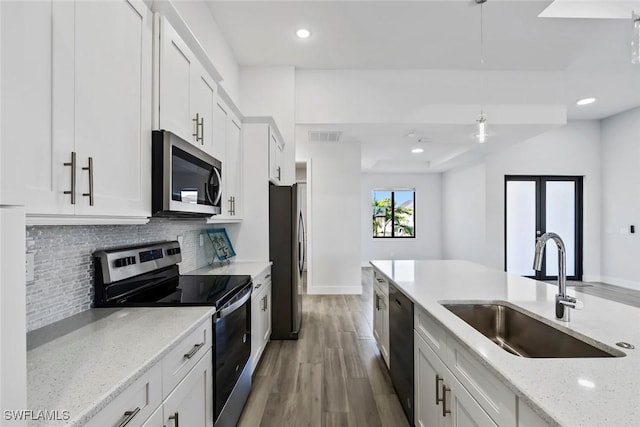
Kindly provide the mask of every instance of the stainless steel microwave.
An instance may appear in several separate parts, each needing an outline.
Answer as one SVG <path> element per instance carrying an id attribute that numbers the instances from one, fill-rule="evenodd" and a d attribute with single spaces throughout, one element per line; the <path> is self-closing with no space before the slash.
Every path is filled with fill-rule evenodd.
<path id="1" fill-rule="evenodd" d="M 222 167 L 221 162 L 195 146 L 168 131 L 152 131 L 152 215 L 158 217 L 207 217 L 221 213 L 222 183 Z"/>

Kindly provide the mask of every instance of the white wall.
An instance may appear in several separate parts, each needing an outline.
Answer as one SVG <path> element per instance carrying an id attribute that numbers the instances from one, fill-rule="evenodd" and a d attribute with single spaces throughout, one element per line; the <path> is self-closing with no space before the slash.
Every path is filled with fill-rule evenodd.
<path id="1" fill-rule="evenodd" d="M 296 155 L 297 161 L 309 160 L 307 190 L 311 195 L 311 202 L 309 208 L 308 252 L 309 256 L 308 269 L 308 292 L 312 294 L 357 294 L 362 292 L 361 279 L 361 241 L 360 237 L 361 223 L 361 201 L 360 143 L 298 143 Z"/>
<path id="2" fill-rule="evenodd" d="M 479 164 L 468 168 L 459 170 L 454 170 L 443 173 L 442 182 L 443 238 L 443 259 L 464 259 L 484 264 L 485 260 L 486 197 L 486 190 L 485 185 L 486 177 L 485 164 Z"/>
<path id="3" fill-rule="evenodd" d="M 242 67 L 240 71 L 240 108 L 245 116 L 269 116 L 273 118 L 285 141 L 282 185 L 292 185 L 295 181 L 295 75 L 295 68 L 291 66 L 281 67 Z"/>
<path id="4" fill-rule="evenodd" d="M 601 191 L 600 150 L 600 123 L 596 121 L 573 122 L 520 143 L 515 144 L 512 148 L 486 156 L 484 163 L 484 185 L 480 181 L 483 174 L 482 165 L 446 173 L 444 179 L 444 225 L 445 257 L 452 258 L 470 259 L 498 269 L 504 270 L 504 175 L 573 175 L 584 176 L 583 237 L 583 278 L 587 281 L 600 280 L 600 243 Z M 471 208 L 471 200 L 464 200 L 468 197 L 476 198 L 484 190 L 484 202 L 477 200 L 479 206 L 471 209 L 468 213 L 460 210 Z M 484 221 L 483 216 L 478 209 L 484 209 Z M 479 245 L 471 250 L 469 245 Z M 468 238 L 465 233 L 471 233 Z"/>
<path id="5" fill-rule="evenodd" d="M 203 1 L 178 0 L 173 2 L 177 10 L 183 18 L 201 44 L 216 68 L 221 75 L 223 80 L 220 84 L 237 106 L 239 106 L 240 98 L 239 66 L 230 47 L 224 38 L 221 31 L 210 10 Z"/>
<path id="6" fill-rule="evenodd" d="M 614 116 L 601 121 L 602 199 L 602 253 L 601 280 L 606 283 L 630 287 L 640 290 L 640 264 L 638 260 L 640 249 L 640 107 Z M 630 235 L 628 231 L 630 225 L 636 225 L 636 233 Z"/>
<path id="7" fill-rule="evenodd" d="M 441 184 L 441 174 L 362 174 L 361 208 L 362 222 L 361 226 L 362 256 L 363 265 L 368 265 L 369 260 L 380 259 L 438 259 L 442 257 Z M 415 238 L 383 239 L 374 239 L 372 235 L 372 190 L 385 188 L 389 189 L 398 188 L 415 188 Z"/>
<path id="8" fill-rule="evenodd" d="M 583 274 L 586 281 L 597 279 L 600 273 L 600 217 L 601 195 L 600 150 L 600 125 L 598 121 L 580 121 L 571 123 L 518 144 L 511 149 L 486 157 L 486 216 L 487 220 L 486 235 L 487 265 L 497 268 L 504 269 L 504 176 L 521 174 L 542 175 L 582 175 L 584 188 L 583 209 Z"/>

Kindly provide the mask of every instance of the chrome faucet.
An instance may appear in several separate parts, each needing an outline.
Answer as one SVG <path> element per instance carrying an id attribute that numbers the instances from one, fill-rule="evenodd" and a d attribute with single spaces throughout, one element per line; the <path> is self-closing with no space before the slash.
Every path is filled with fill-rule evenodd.
<path id="1" fill-rule="evenodd" d="M 582 303 L 575 298 L 567 295 L 566 290 L 566 252 L 564 244 L 561 238 L 558 234 L 551 232 L 547 232 L 537 239 L 535 247 L 535 254 L 533 264 L 533 269 L 539 272 L 542 268 L 542 256 L 546 243 L 549 239 L 553 240 L 556 244 L 558 251 L 558 293 L 555 299 L 555 310 L 557 319 L 568 322 L 570 321 L 569 308 L 580 309 L 583 307 Z"/>

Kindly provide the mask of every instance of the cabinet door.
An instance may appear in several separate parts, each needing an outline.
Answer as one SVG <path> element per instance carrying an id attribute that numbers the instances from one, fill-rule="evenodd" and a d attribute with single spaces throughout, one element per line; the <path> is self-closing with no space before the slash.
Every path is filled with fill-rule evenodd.
<path id="1" fill-rule="evenodd" d="M 189 373 L 167 398 L 164 404 L 164 426 L 169 427 L 187 426 L 190 427 L 211 427 L 213 424 L 213 378 L 212 369 L 213 365 L 211 348 L 207 353 Z"/>
<path id="2" fill-rule="evenodd" d="M 2 164 L 0 170 L 2 177 L 2 204 L 25 204 L 27 214 L 73 214 L 75 208 L 71 203 L 71 196 L 63 193 L 71 190 L 71 168 L 63 165 L 71 160 L 71 153 L 74 149 L 73 128 L 73 100 L 68 94 L 73 93 L 73 73 L 68 66 L 73 59 L 73 3 L 48 1 L 30 2 L 0 2 L 2 10 L 2 45 L 0 49 L 2 57 L 2 78 L 1 85 L 2 121 L 0 128 L 3 143 Z M 60 64 L 66 69 L 66 73 L 53 73 L 53 67 Z M 61 23 L 54 27 L 52 22 Z"/>
<path id="3" fill-rule="evenodd" d="M 389 301 L 388 296 L 382 295 L 381 297 L 380 324 L 381 324 L 380 331 L 380 346 L 382 356 L 388 368 L 390 367 L 389 342 Z"/>
<path id="4" fill-rule="evenodd" d="M 214 123 L 213 134 L 213 148 L 212 155 L 214 157 L 222 162 L 223 177 L 226 176 L 226 155 L 227 124 L 228 116 L 228 107 L 219 101 L 215 105 L 213 119 Z"/>
<path id="5" fill-rule="evenodd" d="M 195 142 L 196 126 L 195 115 L 192 116 L 192 102 L 191 97 L 194 92 L 193 86 L 194 82 L 193 75 L 196 74 L 193 68 L 196 67 L 197 60 L 192 52 L 165 18 L 161 19 L 160 80 L 160 128 L 174 133 L 188 141 Z"/>
<path id="6" fill-rule="evenodd" d="M 193 67 L 194 73 L 193 75 L 194 81 L 192 85 L 194 92 L 192 96 L 191 113 L 191 117 L 197 117 L 198 123 L 196 131 L 197 135 L 194 141 L 196 145 L 208 153 L 215 157 L 214 140 L 214 113 L 216 105 L 216 94 L 215 90 L 216 86 L 213 80 L 204 69 L 201 64 L 196 62 Z"/>
<path id="7" fill-rule="evenodd" d="M 416 427 L 435 427 L 443 425 L 442 407 L 440 402 L 443 379 L 443 366 L 436 356 L 420 336 L 414 333 L 415 347 L 414 367 L 415 375 L 415 423 Z"/>
<path id="8" fill-rule="evenodd" d="M 95 215 L 150 216 L 150 185 L 152 54 L 152 14 L 142 0 L 121 0 L 104 2 L 78 1 L 75 8 L 75 141 L 78 158 L 76 215 Z M 89 194 L 94 195 L 91 207 Z"/>
<path id="9" fill-rule="evenodd" d="M 272 328 L 271 325 L 271 320 L 272 294 L 271 290 L 272 290 L 271 280 L 269 279 L 266 284 L 266 288 L 264 294 L 263 318 L 262 325 L 262 337 L 261 335 L 263 350 L 269 342 Z"/>
<path id="10" fill-rule="evenodd" d="M 269 177 L 272 182 L 279 184 L 280 180 L 279 173 L 280 175 L 280 167 L 278 163 L 279 158 L 278 153 L 279 150 L 277 136 L 272 132 L 270 132 L 269 141 Z"/>
<path id="11" fill-rule="evenodd" d="M 262 332 L 263 328 L 262 324 L 261 307 L 261 300 L 263 293 L 263 289 L 261 289 L 256 295 L 252 296 L 251 305 L 251 365 L 252 373 L 257 367 L 262 350 Z"/>
<path id="12" fill-rule="evenodd" d="M 231 211 L 230 215 L 234 218 L 242 218 L 242 178 L 243 174 L 242 161 L 242 151 L 241 128 L 238 121 L 229 117 L 227 124 L 226 168 L 227 172 L 225 182 L 227 190 L 227 200 L 232 197 L 231 206 Z"/>
<path id="13" fill-rule="evenodd" d="M 163 427 L 163 406 L 160 406 L 142 425 L 141 427 Z"/>
<path id="14" fill-rule="evenodd" d="M 497 425 L 482 408 L 479 404 L 452 374 L 446 381 L 446 385 L 450 388 L 450 391 L 446 391 L 445 400 L 446 409 L 452 412 L 446 415 L 445 420 L 445 425 L 455 427 L 497 427 Z"/>

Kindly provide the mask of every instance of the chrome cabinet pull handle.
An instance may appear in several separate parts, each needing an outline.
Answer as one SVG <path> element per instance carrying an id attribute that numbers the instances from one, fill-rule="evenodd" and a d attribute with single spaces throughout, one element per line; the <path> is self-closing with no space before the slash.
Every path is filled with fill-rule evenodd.
<path id="1" fill-rule="evenodd" d="M 74 205 L 76 204 L 76 163 L 77 165 L 76 158 L 76 152 L 72 150 L 71 155 L 71 162 L 64 162 L 64 166 L 71 166 L 71 191 L 64 191 L 64 194 L 71 194 L 71 204 Z"/>
<path id="2" fill-rule="evenodd" d="M 175 412 L 174 415 L 168 417 L 169 420 L 174 420 L 175 422 L 175 427 L 179 427 L 179 413 L 177 412 Z"/>
<path id="3" fill-rule="evenodd" d="M 265 277 L 265 280 L 271 277 L 271 274 L 267 274 Z"/>
<path id="4" fill-rule="evenodd" d="M 281 168 L 279 165 L 277 168 L 277 179 L 280 180 L 281 180 Z"/>
<path id="5" fill-rule="evenodd" d="M 233 213 L 232 202 L 232 198 L 231 196 L 228 200 L 229 206 L 228 212 L 231 216 Z"/>
<path id="6" fill-rule="evenodd" d="M 124 412 L 123 419 L 117 427 L 124 427 L 129 424 L 130 421 L 137 415 L 140 410 L 140 407 L 136 407 L 133 411 L 128 411 Z"/>
<path id="7" fill-rule="evenodd" d="M 260 288 L 262 285 L 262 283 L 258 283 L 260 284 L 257 284 L 255 288 L 256 290 Z"/>
<path id="8" fill-rule="evenodd" d="M 204 118 L 203 116 L 198 124 L 198 125 L 200 129 L 200 134 L 199 138 L 197 138 L 201 143 L 201 145 L 204 145 Z"/>
<path id="9" fill-rule="evenodd" d="M 451 414 L 451 410 L 450 409 L 446 409 L 447 407 L 447 402 L 446 393 L 451 391 L 451 389 L 447 387 L 446 387 L 443 382 L 442 390 L 443 394 L 442 400 L 443 404 L 442 413 L 443 417 L 446 417 L 447 414 Z"/>
<path id="10" fill-rule="evenodd" d="M 200 343 L 195 345 L 189 353 L 185 353 L 184 356 L 185 359 L 190 359 L 204 346 L 204 342 L 202 342 Z"/>
<path id="11" fill-rule="evenodd" d="M 440 405 L 438 404 L 443 401 L 443 397 L 442 399 L 439 395 L 439 384 L 442 380 L 443 382 L 443 378 L 436 374 L 435 380 L 436 394 L 436 405 Z"/>
<path id="12" fill-rule="evenodd" d="M 196 113 L 196 117 L 191 120 L 195 123 L 195 133 L 192 134 L 193 137 L 195 137 L 196 143 L 199 139 L 199 120 L 200 118 L 199 113 Z"/>
<path id="13" fill-rule="evenodd" d="M 92 157 L 88 157 L 88 165 L 87 167 L 83 167 L 82 170 L 87 170 L 89 174 L 89 192 L 87 193 L 83 193 L 84 198 L 85 197 L 89 197 L 89 200 L 90 206 L 94 206 L 94 188 L 93 169 L 94 171 L 93 164 L 93 159 Z"/>

